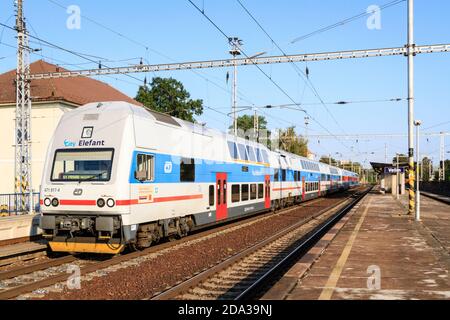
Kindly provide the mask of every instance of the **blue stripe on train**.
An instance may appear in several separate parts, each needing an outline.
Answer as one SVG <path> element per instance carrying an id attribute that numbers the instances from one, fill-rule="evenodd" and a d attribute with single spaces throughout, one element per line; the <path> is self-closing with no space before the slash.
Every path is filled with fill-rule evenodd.
<path id="1" fill-rule="evenodd" d="M 228 183 L 249 182 L 264 182 L 264 175 L 271 175 L 271 180 L 274 181 L 273 177 L 274 169 L 260 165 L 233 163 L 216 163 L 209 160 L 195 159 L 195 183 L 216 183 L 216 172 L 224 172 L 228 174 Z M 164 154 L 138 151 L 133 152 L 132 164 L 129 177 L 129 183 L 142 184 L 134 176 L 137 166 L 137 154 L 146 154 L 154 156 L 154 181 L 142 183 L 180 183 L 180 163 L 181 157 Z M 317 181 L 321 178 L 321 173 L 313 173 L 301 171 L 301 178 L 305 177 L 305 181 Z M 287 170 L 286 181 L 294 181 L 294 170 Z M 248 170 L 242 170 L 245 166 Z"/>

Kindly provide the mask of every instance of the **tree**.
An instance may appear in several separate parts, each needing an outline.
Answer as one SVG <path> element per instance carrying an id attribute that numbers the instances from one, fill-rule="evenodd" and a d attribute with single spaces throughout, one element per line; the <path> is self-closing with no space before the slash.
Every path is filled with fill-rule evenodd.
<path id="1" fill-rule="evenodd" d="M 404 166 L 408 166 L 409 163 L 409 159 L 407 155 L 403 154 L 399 154 L 398 159 L 399 157 L 399 165 L 400 167 Z M 395 156 L 392 161 L 393 165 L 396 165 L 397 161 L 397 156 Z"/>
<path id="2" fill-rule="evenodd" d="M 338 162 L 333 158 L 329 156 L 322 156 L 319 161 L 326 164 L 331 164 L 333 166 L 338 166 Z"/>
<path id="3" fill-rule="evenodd" d="M 290 127 L 285 130 L 280 130 L 279 136 L 280 142 L 280 149 L 295 154 L 306 157 L 308 153 L 307 140 L 302 137 L 297 136 L 294 127 Z"/>
<path id="4" fill-rule="evenodd" d="M 153 78 L 149 88 L 146 86 L 141 86 L 138 91 L 135 100 L 142 103 L 147 108 L 185 120 L 195 122 L 194 115 L 200 116 L 203 112 L 203 101 L 200 99 L 194 100 L 190 99 L 190 95 L 184 87 L 182 83 L 172 78 L 166 78 L 157 77 Z"/>
<path id="5" fill-rule="evenodd" d="M 431 159 L 427 158 L 429 157 L 425 157 L 422 159 L 421 174 L 422 178 L 423 176 L 423 180 L 421 181 L 430 181 L 432 177 L 431 175 L 432 173 L 432 164 Z"/>
<path id="6" fill-rule="evenodd" d="M 238 129 L 245 131 L 249 130 L 254 128 L 254 119 L 255 119 L 254 115 L 245 115 L 237 117 L 237 125 Z M 264 130 L 262 129 L 267 129 L 267 121 L 264 116 L 258 116 L 259 125 L 259 129 Z M 232 124 L 229 128 L 229 129 L 233 129 L 233 125 Z"/>

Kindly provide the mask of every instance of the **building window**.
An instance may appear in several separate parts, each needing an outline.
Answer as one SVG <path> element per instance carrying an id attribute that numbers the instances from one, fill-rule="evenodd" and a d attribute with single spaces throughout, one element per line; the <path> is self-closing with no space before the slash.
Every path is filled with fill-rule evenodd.
<path id="1" fill-rule="evenodd" d="M 141 180 L 149 181 L 153 181 L 154 177 L 154 157 L 153 155 L 145 154 L 137 154 L 137 173 L 140 177 L 138 178 L 146 178 Z"/>
<path id="2" fill-rule="evenodd" d="M 255 184 L 251 184 L 250 187 L 250 198 L 251 200 L 255 200 L 257 197 L 257 185 Z"/>
<path id="3" fill-rule="evenodd" d="M 215 187 L 214 185 L 210 185 L 209 188 L 209 206 L 214 206 L 215 200 L 214 202 Z"/>
<path id="4" fill-rule="evenodd" d="M 264 185 L 262 184 L 258 184 L 258 199 L 260 199 L 264 197 Z"/>
<path id="5" fill-rule="evenodd" d="M 232 201 L 233 203 L 241 201 L 240 200 L 240 185 L 232 185 Z"/>
<path id="6" fill-rule="evenodd" d="M 247 184 L 243 184 L 242 187 L 241 192 L 242 190 L 241 195 L 241 201 L 245 201 L 249 200 L 249 185 Z"/>
<path id="7" fill-rule="evenodd" d="M 180 181 L 183 182 L 194 182 L 195 180 L 195 160 L 192 158 L 181 158 L 180 165 Z"/>

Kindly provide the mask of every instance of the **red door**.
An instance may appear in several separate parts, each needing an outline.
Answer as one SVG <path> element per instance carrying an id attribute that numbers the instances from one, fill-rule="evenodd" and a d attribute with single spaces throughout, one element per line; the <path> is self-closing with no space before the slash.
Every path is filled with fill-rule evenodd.
<path id="1" fill-rule="evenodd" d="M 216 196 L 217 201 L 216 212 L 216 221 L 222 220 L 227 218 L 227 174 L 225 173 L 216 173 L 216 190 L 217 198 Z"/>
<path id="2" fill-rule="evenodd" d="M 270 175 L 266 175 L 265 178 L 265 208 L 267 209 L 271 207 L 271 202 L 270 195 L 271 191 L 270 182 Z"/>

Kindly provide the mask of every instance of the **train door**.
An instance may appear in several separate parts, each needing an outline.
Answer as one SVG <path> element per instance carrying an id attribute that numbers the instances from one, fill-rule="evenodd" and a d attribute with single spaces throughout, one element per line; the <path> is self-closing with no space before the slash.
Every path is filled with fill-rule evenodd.
<path id="1" fill-rule="evenodd" d="M 216 193 L 217 195 L 216 200 L 217 198 L 216 215 L 216 221 L 222 220 L 227 218 L 228 214 L 227 213 L 227 174 L 225 173 L 216 173 L 216 188 L 217 192 Z"/>
<path id="2" fill-rule="evenodd" d="M 270 175 L 266 175 L 265 178 L 265 207 L 266 209 L 271 207 L 270 190 L 271 190 L 270 185 Z"/>

